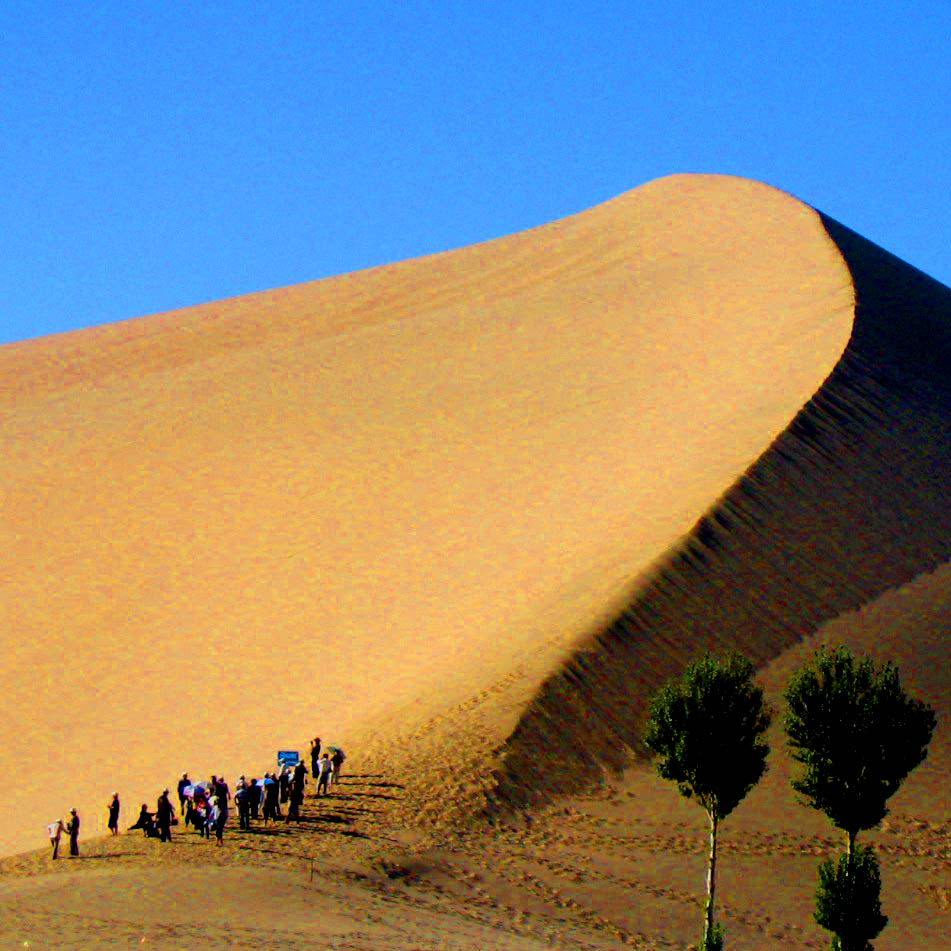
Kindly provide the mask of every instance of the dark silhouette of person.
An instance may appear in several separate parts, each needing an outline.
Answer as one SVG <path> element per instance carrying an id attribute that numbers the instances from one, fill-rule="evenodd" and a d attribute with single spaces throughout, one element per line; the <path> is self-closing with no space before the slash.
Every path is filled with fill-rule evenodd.
<path id="1" fill-rule="evenodd" d="M 289 798 L 290 804 L 285 822 L 289 822 L 292 819 L 299 822 L 300 818 L 299 809 L 303 802 L 304 796 L 306 768 L 301 760 L 295 766 L 289 794 Z"/>
<path id="2" fill-rule="evenodd" d="M 234 796 L 234 800 L 238 810 L 239 820 L 239 828 L 247 831 L 250 827 L 250 805 L 248 788 L 242 779 L 238 784 Z"/>
<path id="3" fill-rule="evenodd" d="M 311 756 L 311 775 L 316 778 L 318 770 L 317 764 L 320 758 L 321 744 L 321 739 L 317 736 L 311 743 L 310 758 Z"/>
<path id="4" fill-rule="evenodd" d="M 120 804 L 118 793 L 114 792 L 111 800 L 108 806 L 108 826 L 113 836 L 118 835 L 118 831 Z"/>
<path id="5" fill-rule="evenodd" d="M 227 818 L 229 803 L 232 797 L 230 789 L 222 775 L 215 780 L 213 791 L 218 798 L 219 809 L 223 810 Z"/>
<path id="6" fill-rule="evenodd" d="M 280 792 L 280 803 L 282 804 L 287 803 L 290 783 L 290 775 L 286 765 L 282 764 L 278 779 Z"/>
<path id="7" fill-rule="evenodd" d="M 332 780 L 334 784 L 339 783 L 343 763 L 345 758 L 343 752 L 339 749 L 334 751 L 331 760 L 333 767 L 333 773 Z"/>
<path id="8" fill-rule="evenodd" d="M 139 815 L 135 823 L 129 827 L 129 831 L 141 828 L 145 837 L 152 837 L 156 835 L 153 817 L 149 811 L 146 803 L 142 803 Z"/>
<path id="9" fill-rule="evenodd" d="M 271 773 L 265 773 L 264 796 L 263 819 L 267 825 L 268 818 L 275 822 L 280 814 L 278 804 L 278 793 L 279 795 L 278 783 Z"/>
<path id="10" fill-rule="evenodd" d="M 70 838 L 70 857 L 79 857 L 78 839 L 80 828 L 80 820 L 76 808 L 70 808 L 70 818 L 67 824 L 66 829 Z"/>
<path id="11" fill-rule="evenodd" d="M 167 842 L 171 842 L 171 824 L 174 811 L 172 804 L 168 797 L 170 790 L 164 789 L 157 802 L 157 807 L 155 815 L 155 821 L 158 828 L 160 841 Z"/>
<path id="12" fill-rule="evenodd" d="M 185 815 L 185 806 L 186 798 L 184 791 L 187 786 L 192 785 L 187 773 L 182 774 L 177 785 L 177 793 L 180 805 L 180 814 Z"/>
<path id="13" fill-rule="evenodd" d="M 216 839 L 216 846 L 221 846 L 223 842 L 223 833 L 228 817 L 228 812 L 226 807 L 223 808 L 218 796 L 213 796 L 210 802 L 210 810 L 209 814 L 211 822 L 214 828 Z"/>
<path id="14" fill-rule="evenodd" d="M 258 783 L 256 778 L 252 778 L 248 787 L 248 798 L 251 818 L 254 820 L 259 820 L 259 811 L 262 799 L 263 788 Z"/>
<path id="15" fill-rule="evenodd" d="M 199 810 L 193 800 L 186 800 L 185 812 L 183 818 L 183 822 L 186 827 L 190 825 L 199 832 L 201 831 L 200 826 L 204 826 L 204 819 L 201 815 Z"/>

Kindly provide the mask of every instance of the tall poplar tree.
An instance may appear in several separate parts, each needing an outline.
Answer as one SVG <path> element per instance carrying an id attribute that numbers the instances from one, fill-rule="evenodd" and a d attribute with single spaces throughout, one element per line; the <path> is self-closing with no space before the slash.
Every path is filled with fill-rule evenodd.
<path id="1" fill-rule="evenodd" d="M 829 859 L 820 865 L 816 920 L 836 935 L 831 946 L 838 951 L 865 951 L 887 921 L 879 905 L 880 880 L 875 852 L 869 847 L 855 851 L 857 832 L 875 827 L 888 813 L 887 802 L 911 771 L 924 760 L 937 721 L 932 707 L 908 696 L 902 688 L 897 668 L 890 661 L 877 668 L 869 657 L 857 661 L 847 648 L 821 648 L 790 680 L 785 693 L 787 708 L 784 724 L 793 758 L 803 766 L 801 774 L 790 781 L 804 803 L 825 813 L 832 823 L 846 834 L 846 853 L 836 865 Z"/>
<path id="2" fill-rule="evenodd" d="M 655 766 L 660 776 L 676 783 L 681 795 L 695 798 L 708 814 L 710 832 L 707 872 L 707 893 L 701 949 L 711 951 L 722 947 L 722 929 L 714 924 L 714 908 L 718 827 L 764 774 L 769 748 L 764 736 L 770 720 L 761 688 L 752 682 L 753 664 L 738 654 L 732 653 L 721 659 L 708 654 L 688 665 L 680 680 L 669 682 L 651 699 L 649 720 L 644 735 L 645 744 L 655 755 Z"/>

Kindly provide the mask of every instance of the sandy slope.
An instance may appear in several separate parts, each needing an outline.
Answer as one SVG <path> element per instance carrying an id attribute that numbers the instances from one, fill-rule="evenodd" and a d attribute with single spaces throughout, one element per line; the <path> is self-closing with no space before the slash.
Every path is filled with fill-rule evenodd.
<path id="1" fill-rule="evenodd" d="M 515 237 L 396 266 L 2 349 L 5 649 L 9 658 L 0 754 L 23 781 L 0 816 L 3 852 L 38 844 L 38 827 L 76 799 L 89 818 L 116 786 L 129 804 L 154 793 L 185 767 L 197 772 L 260 770 L 276 749 L 318 733 L 349 746 L 351 777 L 330 801 L 308 801 L 302 826 L 230 837 L 223 851 L 187 837 L 166 848 L 133 836 L 90 843 L 81 862 L 50 864 L 42 852 L 0 861 L 0 938 L 19 945 L 39 934 L 53 947 L 178 946 L 199 934 L 208 947 L 258 946 L 278 929 L 284 947 L 389 948 L 681 948 L 696 937 L 703 883 L 704 815 L 635 759 L 646 697 L 701 648 L 737 646 L 755 659 L 777 709 L 785 680 L 816 644 L 830 639 L 899 663 L 908 687 L 937 706 L 940 726 L 928 760 L 897 795 L 883 829 L 869 834 L 882 856 L 887 927 L 878 951 L 936 948 L 951 929 L 951 818 L 947 815 L 951 510 L 944 499 L 951 452 L 951 292 L 788 196 L 756 183 L 712 176 L 680 176 L 652 183 L 591 211 Z M 817 860 L 840 846 L 824 818 L 794 803 L 778 720 L 768 777 L 724 825 L 719 906 L 731 940 L 748 949 L 827 947 L 810 915 Z M 197 869 L 218 900 L 213 909 L 185 901 Z M 480 808 L 498 824 L 472 822 Z"/>
<path id="2" fill-rule="evenodd" d="M 638 747 L 646 698 L 693 655 L 706 649 L 736 647 L 758 662 L 767 661 L 814 632 L 819 625 L 951 559 L 951 509 L 946 498 L 951 467 L 951 291 L 829 219 L 823 219 L 853 276 L 856 300 L 855 320 L 849 344 L 829 378 L 749 470 L 709 509 L 675 550 L 656 562 L 651 575 L 633 588 L 626 606 L 545 683 L 508 744 L 501 782 L 503 800 L 519 802 L 571 786 L 593 765 L 622 767 Z M 577 723 L 586 725 L 588 761 L 556 756 L 577 739 Z M 948 642 L 937 637 L 932 647 L 934 663 L 948 663 Z M 879 631 L 888 649 L 889 632 Z"/>
<path id="3" fill-rule="evenodd" d="M 230 774 L 248 763 L 269 763 L 276 748 L 314 735 L 355 743 L 406 734 L 462 705 L 492 701 L 474 757 L 505 737 L 538 684 L 583 633 L 607 617 L 635 577 L 682 535 L 788 423 L 836 364 L 851 328 L 852 289 L 846 269 L 815 212 L 764 185 L 725 178 L 684 176 L 653 183 L 591 211 L 524 234 L 426 259 L 117 325 L 2 348 L 3 634 L 8 674 L 2 701 L 2 767 L 23 777 L 0 816 L 1 851 L 33 846 L 43 824 L 74 802 L 97 823 L 114 787 L 132 802 L 153 796 L 184 769 Z"/>

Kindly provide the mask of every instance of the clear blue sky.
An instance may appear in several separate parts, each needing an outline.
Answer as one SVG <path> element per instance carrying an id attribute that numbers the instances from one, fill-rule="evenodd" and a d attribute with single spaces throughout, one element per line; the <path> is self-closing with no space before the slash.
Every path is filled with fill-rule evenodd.
<path id="1" fill-rule="evenodd" d="M 753 177 L 788 190 L 945 283 L 951 283 L 951 9 L 945 2 L 651 2 L 310 0 L 203 2 L 5 0 L 0 15 L 0 343 L 102 323 L 318 278 L 473 243 L 561 218 L 672 172 L 719 172 Z"/>

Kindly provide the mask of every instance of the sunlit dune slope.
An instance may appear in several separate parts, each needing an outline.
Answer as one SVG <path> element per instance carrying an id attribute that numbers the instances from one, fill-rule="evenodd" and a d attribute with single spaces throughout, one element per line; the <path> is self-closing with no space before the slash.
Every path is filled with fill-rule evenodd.
<path id="1" fill-rule="evenodd" d="M 686 646 L 724 638 L 765 658 L 826 616 L 940 556 L 937 469 L 945 449 L 920 440 L 947 423 L 926 367 L 915 377 L 887 342 L 857 336 L 843 361 L 853 322 L 853 282 L 846 259 L 815 210 L 755 182 L 714 176 L 680 176 L 657 181 L 584 213 L 510 238 L 373 270 L 0 349 L 2 633 L 6 675 L 0 707 L 0 770 L 14 776 L 0 812 L 0 853 L 41 845 L 43 825 L 75 803 L 91 832 L 101 828 L 108 794 L 120 790 L 128 814 L 186 769 L 198 775 L 260 771 L 280 748 L 316 735 L 345 744 L 355 765 L 365 753 L 412 761 L 413 806 L 426 816 L 495 782 L 485 756 L 497 750 L 501 800 L 517 803 L 571 779 L 552 767 L 557 745 L 576 741 L 578 719 L 595 758 L 614 764 L 630 744 L 643 688 L 678 662 Z M 690 545 L 658 571 L 656 564 L 693 528 Z M 860 298 L 870 326 L 888 322 Z"/>
<path id="2" fill-rule="evenodd" d="M 633 586 L 626 606 L 545 683 L 506 745 L 506 760 L 500 771 L 500 803 L 523 803 L 575 788 L 602 767 L 619 768 L 638 750 L 647 698 L 690 659 L 706 649 L 736 648 L 759 663 L 769 662 L 808 637 L 808 651 L 827 639 L 908 668 L 911 685 L 939 710 L 939 735 L 951 718 L 951 693 L 921 672 L 951 670 L 951 631 L 935 622 L 934 608 L 947 588 L 947 563 L 951 557 L 951 506 L 948 501 L 951 439 L 951 291 L 836 222 L 822 218 L 852 276 L 856 298 L 855 321 L 848 347 L 829 378 L 750 469 L 707 511 L 681 543 L 653 567 L 650 577 Z M 947 744 L 938 736 L 914 808 L 932 814 L 940 800 L 930 795 L 951 773 Z M 772 669 L 777 698 L 784 678 L 809 655 L 803 646 Z M 927 596 L 907 587 L 877 606 L 878 597 L 915 579 Z"/>

